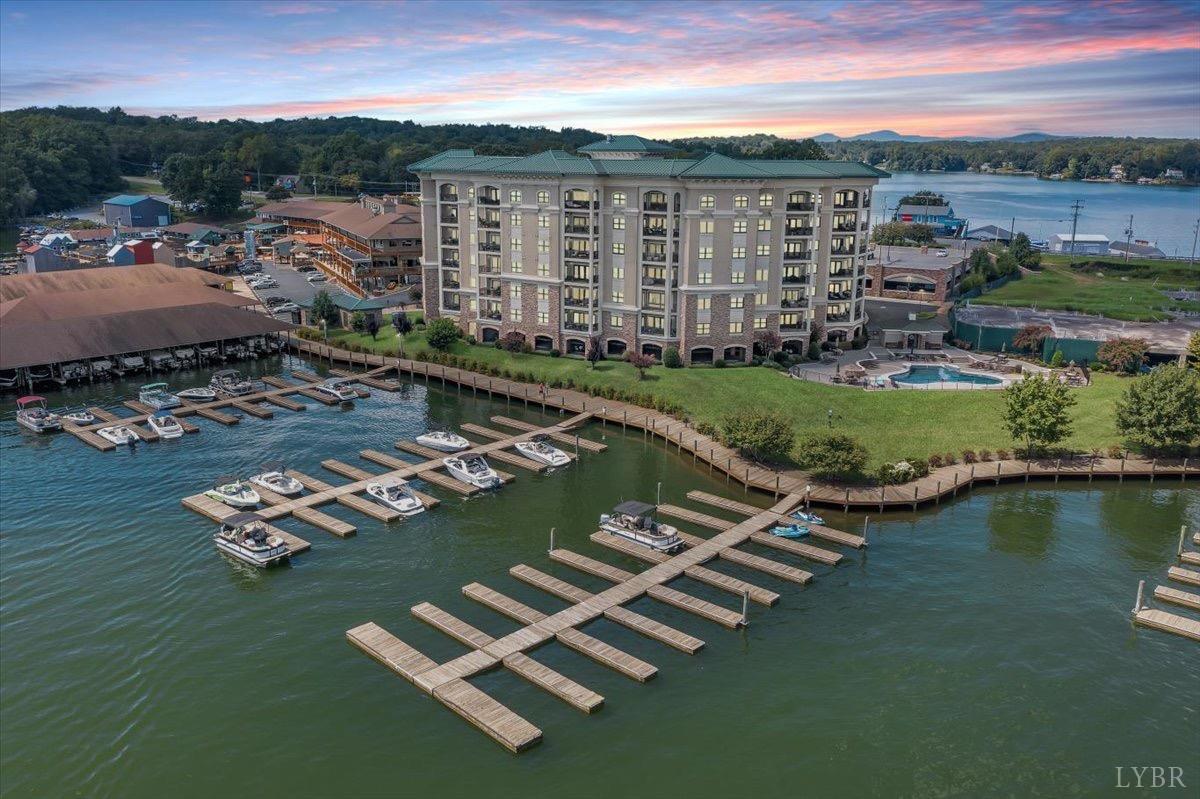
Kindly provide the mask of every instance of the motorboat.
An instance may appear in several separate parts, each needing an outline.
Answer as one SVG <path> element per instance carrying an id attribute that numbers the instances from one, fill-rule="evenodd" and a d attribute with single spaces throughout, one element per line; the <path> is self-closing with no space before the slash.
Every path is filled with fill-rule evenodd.
<path id="1" fill-rule="evenodd" d="M 123 371 L 128 372 L 136 372 L 145 369 L 146 365 L 145 359 L 140 356 L 122 356 L 117 359 L 119 368 Z"/>
<path id="2" fill-rule="evenodd" d="M 224 359 L 217 347 L 213 346 L 196 347 L 197 356 L 201 360 L 206 360 L 210 361 L 215 360 L 223 361 Z"/>
<path id="3" fill-rule="evenodd" d="M 196 361 L 196 351 L 190 348 L 175 349 L 171 354 L 181 366 L 190 366 Z"/>
<path id="4" fill-rule="evenodd" d="M 205 496 L 219 501 L 234 507 L 244 508 L 257 506 L 260 501 L 260 496 L 254 489 L 247 485 L 238 478 L 233 476 L 226 476 L 218 479 L 214 484 L 213 488 L 205 492 Z"/>
<path id="5" fill-rule="evenodd" d="M 255 567 L 264 568 L 289 560 L 291 549 L 281 537 L 271 533 L 264 519 L 257 514 L 250 512 L 234 513 L 224 519 L 218 532 L 212 538 L 218 550 Z"/>
<path id="6" fill-rule="evenodd" d="M 366 494 L 379 503 L 406 516 L 411 516 L 424 512 L 425 506 L 403 479 L 392 483 L 382 482 L 367 483 Z"/>
<path id="7" fill-rule="evenodd" d="M 119 445 L 135 445 L 139 437 L 128 426 L 120 425 L 115 425 L 96 429 L 96 434 L 102 438 L 112 443 Z"/>
<path id="8" fill-rule="evenodd" d="M 312 386 L 312 390 L 335 399 L 343 403 L 350 403 L 358 396 L 350 385 L 351 381 L 343 378 L 329 379 L 321 383 Z"/>
<path id="9" fill-rule="evenodd" d="M 825 523 L 823 517 L 805 509 L 798 509 L 791 514 L 792 517 L 804 522 L 811 524 L 823 525 Z"/>
<path id="10" fill-rule="evenodd" d="M 60 414 L 62 420 L 70 422 L 77 425 L 90 425 L 96 423 L 96 417 L 90 412 L 84 409 L 74 411 L 64 412 Z"/>
<path id="11" fill-rule="evenodd" d="M 515 443 L 515 449 L 528 458 L 552 467 L 559 467 L 569 465 L 571 460 L 566 453 L 550 444 L 547 436 L 537 436 L 531 440 Z"/>
<path id="12" fill-rule="evenodd" d="M 149 357 L 149 364 L 152 371 L 164 371 L 176 369 L 179 365 L 178 361 L 171 353 L 163 352 L 154 352 Z"/>
<path id="13" fill-rule="evenodd" d="M 178 407 L 182 404 L 178 396 L 169 392 L 167 383 L 162 382 L 144 385 L 139 390 L 139 402 L 156 410 L 161 410 Z"/>
<path id="14" fill-rule="evenodd" d="M 112 362 L 106 359 L 97 359 L 90 362 L 90 367 L 93 377 L 107 377 L 112 373 L 114 366 Z"/>
<path id="15" fill-rule="evenodd" d="M 161 410 L 156 413 L 149 416 L 147 420 L 149 427 L 163 439 L 170 439 L 182 437 L 184 431 L 178 420 L 168 410 Z"/>
<path id="16" fill-rule="evenodd" d="M 209 402 L 217 399 L 217 394 L 213 389 L 206 387 L 196 387 L 186 389 L 176 392 L 175 396 L 181 400 L 192 402 Z"/>
<path id="17" fill-rule="evenodd" d="M 47 409 L 47 402 L 43 397 L 31 395 L 20 398 L 16 401 L 17 409 L 16 419 L 19 424 L 36 433 L 46 433 L 61 430 L 61 418 Z"/>
<path id="18" fill-rule="evenodd" d="M 299 496 L 303 490 L 303 485 L 297 480 L 285 474 L 285 465 L 279 461 L 273 461 L 262 465 L 263 472 L 250 477 L 249 481 L 255 485 L 283 496 L 290 497 Z"/>
<path id="19" fill-rule="evenodd" d="M 669 525 L 657 522 L 652 518 L 656 507 L 650 504 L 636 501 L 627 501 L 616 506 L 611 514 L 602 514 L 600 518 L 600 526 L 604 530 L 655 550 L 670 553 L 677 551 L 683 547 L 683 541 L 679 538 L 677 529 Z"/>
<path id="20" fill-rule="evenodd" d="M 52 382 L 54 381 L 53 375 L 50 366 L 44 367 L 28 367 L 27 372 L 29 380 L 32 384 Z"/>
<path id="21" fill-rule="evenodd" d="M 0 371 L 0 389 L 8 389 L 15 388 L 19 382 L 19 375 L 18 371 L 14 369 Z"/>
<path id="22" fill-rule="evenodd" d="M 254 392 L 254 385 L 236 370 L 229 369 L 219 371 L 213 374 L 209 386 L 217 392 L 235 396 L 243 396 Z"/>
<path id="23" fill-rule="evenodd" d="M 470 448 L 471 443 L 463 437 L 447 431 L 432 431 L 416 437 L 415 441 L 423 446 L 440 451 L 451 452 L 458 452 Z"/>
<path id="24" fill-rule="evenodd" d="M 467 455 L 461 457 L 455 456 L 444 458 L 443 463 L 450 474 L 458 480 L 478 488 L 487 489 L 497 487 L 502 483 L 498 475 L 481 455 Z"/>
<path id="25" fill-rule="evenodd" d="M 70 362 L 62 365 L 60 371 L 63 378 L 68 381 L 85 379 L 90 375 L 90 370 L 86 364 L 79 362 Z"/>
<path id="26" fill-rule="evenodd" d="M 231 345 L 226 348 L 227 357 L 233 359 L 245 359 L 249 353 L 248 347 L 243 344 L 240 343 Z"/>
<path id="27" fill-rule="evenodd" d="M 787 525 L 776 525 L 770 531 L 770 535 L 778 537 L 792 539 L 802 538 L 809 536 L 810 532 L 808 527 L 798 524 L 789 524 Z"/>

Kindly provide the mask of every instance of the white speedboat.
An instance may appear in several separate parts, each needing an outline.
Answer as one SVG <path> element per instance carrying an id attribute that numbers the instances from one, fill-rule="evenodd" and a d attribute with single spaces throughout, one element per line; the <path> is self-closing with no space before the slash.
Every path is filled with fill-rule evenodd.
<path id="1" fill-rule="evenodd" d="M 357 398 L 357 394 L 350 385 L 351 381 L 344 379 L 329 379 L 312 387 L 315 391 L 335 399 L 343 403 L 349 403 Z"/>
<path id="2" fill-rule="evenodd" d="M 63 379 L 70 381 L 86 379 L 89 375 L 90 371 L 86 364 L 79 362 L 70 362 L 62 365 L 60 369 Z"/>
<path id="3" fill-rule="evenodd" d="M 652 516 L 656 506 L 644 502 L 628 501 L 616 506 L 611 514 L 602 514 L 600 518 L 601 529 L 657 551 L 671 553 L 683 548 L 683 543 L 674 527 L 655 521 Z"/>
<path id="4" fill-rule="evenodd" d="M 471 443 L 463 437 L 447 431 L 432 431 L 416 437 L 415 441 L 423 446 L 440 451 L 451 452 L 458 452 L 470 448 Z"/>
<path id="5" fill-rule="evenodd" d="M 20 398 L 16 402 L 18 408 L 16 419 L 19 424 L 36 433 L 46 433 L 61 430 L 61 418 L 56 414 L 48 410 L 46 401 L 43 397 L 30 395 Z"/>
<path id="6" fill-rule="evenodd" d="M 61 414 L 62 419 L 77 425 L 90 425 L 96 423 L 96 418 L 90 411 L 80 410 L 65 412 Z"/>
<path id="7" fill-rule="evenodd" d="M 161 410 L 178 407 L 182 404 L 178 396 L 169 392 L 167 383 L 162 382 L 144 385 L 139 390 L 139 402 L 156 410 Z"/>
<path id="8" fill-rule="evenodd" d="M 460 481 L 479 488 L 486 489 L 497 487 L 501 484 L 500 478 L 481 455 L 467 455 L 461 457 L 455 456 L 444 458 L 443 463 L 450 474 Z"/>
<path id="9" fill-rule="evenodd" d="M 176 361 L 182 366 L 190 366 L 195 362 L 196 358 L 195 350 L 188 348 L 181 348 L 173 351 L 172 354 Z"/>
<path id="10" fill-rule="evenodd" d="M 532 460 L 554 467 L 570 465 L 570 458 L 565 452 L 549 444 L 549 439 L 544 436 L 539 436 L 529 441 L 518 442 L 515 447 L 521 454 Z"/>
<path id="11" fill-rule="evenodd" d="M 115 425 L 96 429 L 96 434 L 110 442 L 119 445 L 133 445 L 137 442 L 138 437 L 129 427 L 122 425 Z"/>
<path id="12" fill-rule="evenodd" d="M 791 514 L 793 518 L 812 524 L 823 525 L 825 520 L 819 515 L 805 509 L 798 509 Z"/>
<path id="13" fill-rule="evenodd" d="M 281 462 L 276 461 L 263 464 L 262 472 L 249 478 L 250 483 L 283 496 L 290 497 L 299 496 L 303 491 L 303 485 L 297 480 L 285 474 L 285 465 Z"/>
<path id="14" fill-rule="evenodd" d="M 265 568 L 285 561 L 290 557 L 291 549 L 280 536 L 271 534 L 264 519 L 255 513 L 235 513 L 223 520 L 220 530 L 214 535 L 213 540 L 218 550 L 244 562 L 259 568 Z"/>
<path id="15" fill-rule="evenodd" d="M 218 479 L 211 490 L 205 491 L 205 496 L 219 501 L 234 507 L 244 508 L 257 506 L 260 501 L 260 497 L 256 491 L 236 477 L 229 476 Z"/>
<path id="16" fill-rule="evenodd" d="M 179 366 L 179 361 L 171 354 L 167 352 L 154 352 L 149 357 L 149 364 L 152 371 L 162 371 L 173 370 Z"/>
<path id="17" fill-rule="evenodd" d="M 179 399 L 191 402 L 206 402 L 215 401 L 217 397 L 216 393 L 213 389 L 206 387 L 196 387 L 182 390 L 177 392 L 176 395 Z"/>
<path id="18" fill-rule="evenodd" d="M 224 359 L 217 347 L 211 346 L 205 346 L 203 347 L 197 347 L 196 351 L 199 359 L 203 361 L 211 361 L 216 360 L 223 361 Z"/>
<path id="19" fill-rule="evenodd" d="M 426 509 L 421 501 L 407 485 L 405 481 L 401 481 L 389 483 L 381 482 L 368 483 L 366 487 L 366 493 L 378 503 L 398 512 L 405 516 L 412 516 L 422 512 Z"/>
<path id="20" fill-rule="evenodd" d="M 184 431 L 178 420 L 169 411 L 163 410 L 148 417 L 147 422 L 150 428 L 159 435 L 162 439 L 172 439 L 181 437 Z"/>
<path id="21" fill-rule="evenodd" d="M 210 381 L 210 387 L 219 393 L 235 396 L 243 396 L 254 392 L 254 385 L 236 370 L 229 369 L 215 372 Z"/>

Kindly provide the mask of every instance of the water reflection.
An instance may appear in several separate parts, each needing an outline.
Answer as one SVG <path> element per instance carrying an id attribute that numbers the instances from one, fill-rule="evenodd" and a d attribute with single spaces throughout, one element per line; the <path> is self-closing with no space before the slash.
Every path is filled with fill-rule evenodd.
<path id="1" fill-rule="evenodd" d="M 1036 560 L 1042 559 L 1048 551 L 1053 534 L 1055 521 L 1060 509 L 1060 500 L 1058 496 L 1047 492 L 1030 491 L 1021 493 L 1007 493 L 996 496 L 993 500 L 988 513 L 989 545 L 992 550 Z"/>
<path id="2" fill-rule="evenodd" d="M 1179 529 L 1173 526 L 1167 528 L 1151 523 L 1148 519 L 1178 518 L 1187 519 L 1189 515 L 1189 494 L 1172 488 L 1155 490 L 1148 483 L 1136 489 L 1138 502 L 1130 502 L 1123 491 L 1098 491 L 1099 523 L 1126 556 L 1146 567 L 1160 566 L 1175 550 Z M 1147 513 L 1147 508 L 1153 508 L 1154 513 Z"/>

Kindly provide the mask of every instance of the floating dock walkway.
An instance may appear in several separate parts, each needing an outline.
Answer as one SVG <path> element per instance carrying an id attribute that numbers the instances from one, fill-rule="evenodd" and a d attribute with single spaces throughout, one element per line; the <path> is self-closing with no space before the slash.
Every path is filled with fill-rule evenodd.
<path id="1" fill-rule="evenodd" d="M 634 681 L 647 682 L 659 673 L 655 665 L 591 636 L 580 628 L 601 617 L 682 652 L 695 655 L 705 644 L 701 639 L 623 607 L 644 595 L 732 630 L 747 624 L 747 602 L 773 605 L 780 597 L 776 592 L 716 571 L 702 564 L 722 559 L 789 584 L 806 584 L 814 577 L 805 570 L 736 549 L 770 526 L 803 499 L 790 494 L 770 509 L 760 509 L 742 522 L 723 522 L 712 539 L 681 533 L 688 547 L 676 555 L 657 552 L 601 530 L 592 535 L 593 542 L 650 565 L 638 574 L 563 548 L 552 548 L 546 555 L 551 561 L 608 581 L 611 586 L 594 594 L 524 563 L 510 568 L 510 576 L 571 605 L 556 612 L 542 611 L 475 581 L 461 588 L 464 596 L 525 626 L 497 639 L 425 601 L 413 607 L 411 613 L 471 650 L 440 665 L 371 621 L 348 630 L 346 640 L 426 692 L 513 753 L 520 752 L 542 740 L 542 732 L 528 720 L 467 683 L 471 677 L 498 667 L 507 668 L 579 710 L 592 713 L 604 701 L 597 693 L 529 659 L 528 651 L 554 641 Z M 730 592 L 742 599 L 740 612 L 688 594 L 666 584 L 685 576 Z M 669 507 L 679 515 L 698 513 L 663 505 L 658 509 L 665 513 Z M 699 526 L 717 527 L 715 520 Z M 699 513 L 695 518 L 715 519 Z"/>
<path id="2" fill-rule="evenodd" d="M 1136 602 L 1131 614 L 1134 624 L 1184 637 L 1200 642 L 1200 618 L 1152 608 L 1143 603 L 1145 584 L 1143 579 L 1139 584 Z M 1200 594 L 1167 586 L 1155 586 L 1152 596 L 1158 601 L 1190 611 L 1200 611 Z M 1167 575 L 1168 579 L 1187 586 L 1200 586 L 1200 572 L 1178 566 L 1168 567 Z M 1200 564 L 1200 553 L 1184 549 L 1187 538 L 1187 527 L 1183 526 L 1180 532 L 1176 558 L 1183 564 L 1194 565 Z M 1200 544 L 1200 534 L 1194 534 L 1191 541 L 1195 544 Z"/>

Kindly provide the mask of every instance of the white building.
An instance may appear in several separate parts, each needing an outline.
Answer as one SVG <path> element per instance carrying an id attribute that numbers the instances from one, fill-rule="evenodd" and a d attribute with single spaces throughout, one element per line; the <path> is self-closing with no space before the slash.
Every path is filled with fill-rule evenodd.
<path id="1" fill-rule="evenodd" d="M 1072 246 L 1072 235 L 1068 233 L 1059 233 L 1051 236 L 1049 240 L 1050 252 L 1099 255 L 1107 254 L 1111 243 L 1107 236 L 1100 234 L 1090 234 L 1076 233 L 1074 237 L 1074 246 Z"/>

